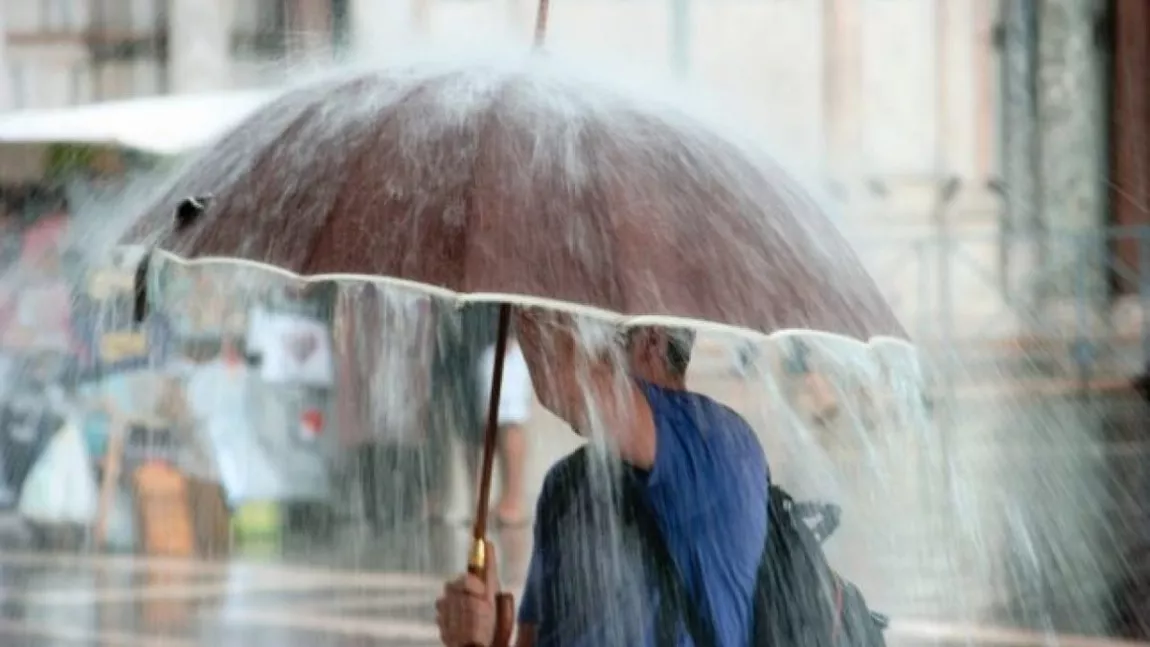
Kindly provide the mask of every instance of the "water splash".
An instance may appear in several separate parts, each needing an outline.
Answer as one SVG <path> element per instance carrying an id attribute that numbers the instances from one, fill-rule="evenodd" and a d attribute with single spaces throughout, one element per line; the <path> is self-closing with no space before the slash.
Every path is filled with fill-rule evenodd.
<path id="1" fill-rule="evenodd" d="M 984 625 L 1026 626 L 1028 644 L 1058 644 L 1057 631 L 1105 632 L 1109 586 L 1132 567 L 1110 556 L 1130 531 L 1126 518 L 1104 514 L 1112 498 L 1133 498 L 1130 484 L 1114 483 L 1107 452 L 1092 433 L 1093 404 L 1029 405 L 1016 396 L 1003 396 L 994 407 L 932 390 L 938 381 L 931 364 L 904 343 L 863 342 L 801 330 L 766 337 L 700 325 L 690 384 L 737 410 L 758 433 L 776 481 L 802 497 L 827 498 L 845 507 L 845 525 L 826 547 L 833 563 L 864 589 L 874 606 L 895 616 L 894 636 L 927 643 L 995 641 Z M 235 610 L 213 602 L 204 605 L 237 623 L 270 622 L 299 631 L 319 615 L 350 631 L 387 640 L 434 640 L 428 592 L 462 567 L 467 532 L 424 521 L 423 509 L 433 498 L 453 499 L 455 512 L 470 510 L 472 490 L 467 482 L 444 483 L 456 471 L 455 438 L 473 435 L 475 398 L 440 386 L 428 368 L 437 349 L 484 336 L 462 320 L 468 305 L 460 296 L 397 282 L 334 280 L 309 283 L 285 274 L 226 264 L 188 264 L 160 254 L 150 270 L 152 313 L 182 324 L 184 339 L 243 336 L 245 320 L 256 305 L 294 300 L 316 304 L 313 314 L 331 324 L 335 371 L 345 379 L 326 393 L 287 394 L 288 403 L 317 403 L 332 422 L 321 440 L 300 453 L 298 429 L 289 424 L 264 451 L 284 480 L 301 480 L 292 453 L 308 454 L 334 494 L 320 495 L 333 534 L 298 532 L 306 539 L 287 537 L 268 564 L 253 571 L 234 567 Z M 535 490 L 548 464 L 585 440 L 604 452 L 611 449 L 602 409 L 625 406 L 626 354 L 618 342 L 626 327 L 645 323 L 692 324 L 681 319 L 624 319 L 591 310 L 578 310 L 575 376 L 587 406 L 581 439 L 537 406 L 531 425 Z M 619 468 L 611 461 L 591 461 L 586 475 L 607 507 L 581 513 L 586 536 L 565 555 L 586 579 L 571 590 L 600 596 L 611 644 L 631 644 L 644 603 L 628 558 L 638 547 L 626 541 L 610 508 Z M 549 110 L 548 127 L 523 154 L 530 164 L 552 164 L 574 179 L 596 171 L 570 145 L 587 115 L 608 107 L 564 94 L 543 74 L 527 90 L 532 108 Z M 285 132 L 305 108 L 287 99 L 284 110 L 245 140 L 232 140 L 230 153 L 197 161 L 212 186 L 231 186 L 251 163 L 250 152 Z M 502 68 L 494 66 L 490 75 L 452 86 L 435 119 L 411 117 L 403 129 L 413 141 L 466 122 L 474 107 L 492 99 Z M 104 221 L 84 218 L 75 229 L 86 246 L 80 276 L 89 278 L 118 229 Z M 509 587 L 521 583 L 530 537 L 521 529 L 508 528 L 497 535 Z M 431 193 L 451 184 L 452 176 L 427 173 L 399 181 L 381 176 L 376 195 L 408 195 L 412 185 Z M 335 128 L 348 116 L 378 110 L 394 93 L 368 93 L 315 122 L 315 128 Z M 261 582 L 275 582 L 279 616 L 254 614 L 244 591 Z M 300 144 L 277 164 L 285 178 L 329 161 Z M 588 375 L 592 358 L 607 358 L 618 386 L 608 394 L 595 390 Z M 193 420 L 183 441 L 210 456 L 212 438 Z M 732 377 L 726 359 L 732 347 L 750 348 L 746 374 Z M 110 305 L 97 333 L 128 327 L 128 314 Z M 285 590 L 310 591 L 311 614 L 293 612 Z M 269 211 L 291 208 L 304 189 L 261 202 Z M 357 465 L 355 449 L 370 443 L 409 451 L 374 453 Z M 729 183 L 747 183 L 756 179 L 714 158 Z M 576 249 L 589 250 L 592 231 L 564 230 Z M 355 604 L 368 607 L 378 624 L 354 628 Z M 800 191 L 776 196 L 787 209 L 805 201 Z M 321 186 L 313 204 L 330 206 L 336 191 Z M 38 272 L 19 265 L 4 277 L 22 280 Z M 361 469 L 374 472 L 373 498 L 363 489 Z M 182 197 L 191 188 L 175 182 L 163 190 Z M 651 245 L 667 243 L 668 232 L 651 231 Z M 406 607 L 384 596 L 416 596 Z M 17 370 L 18 380 L 33 384 L 33 372 Z M 1139 460 L 1144 449 L 1138 444 L 1124 460 Z M 299 564 L 346 570 L 297 570 Z M 794 359 L 798 346 L 807 348 L 805 361 Z M 253 560 L 237 545 L 236 560 Z M 463 218 L 462 211 L 446 211 L 443 218 Z M 558 354 L 558 336 L 544 341 Z M 177 372 L 157 364 L 153 373 Z"/>

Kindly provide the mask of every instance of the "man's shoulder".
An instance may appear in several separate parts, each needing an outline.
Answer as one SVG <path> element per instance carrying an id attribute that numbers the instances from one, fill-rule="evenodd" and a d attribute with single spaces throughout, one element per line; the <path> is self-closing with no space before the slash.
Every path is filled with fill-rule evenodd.
<path id="1" fill-rule="evenodd" d="M 741 471 L 748 473 L 770 472 L 759 436 L 748 421 L 734 409 L 706 395 L 695 392 L 685 392 L 687 405 L 684 418 L 689 419 L 682 442 L 686 451 L 702 451 L 720 464 L 735 462 L 744 467 Z M 756 469 L 748 471 L 745 467 L 754 464 Z"/>
<path id="2" fill-rule="evenodd" d="M 679 420 L 687 420 L 689 426 L 701 430 L 715 430 L 748 438 L 755 438 L 755 433 L 751 426 L 742 415 L 730 407 L 705 394 L 694 391 L 686 390 L 675 392 L 663 392 L 674 394 L 674 398 L 668 398 L 663 402 L 652 402 L 652 407 L 658 413 L 660 408 L 674 409 Z"/>
<path id="3" fill-rule="evenodd" d="M 584 446 L 577 449 L 560 459 L 550 467 L 544 478 L 543 487 L 539 497 L 540 503 L 548 501 L 554 497 L 561 491 L 569 490 L 580 478 L 585 470 L 588 449 Z"/>
<path id="4" fill-rule="evenodd" d="M 577 498 L 583 495 L 582 488 L 586 481 L 586 447 L 581 447 L 555 463 L 546 473 L 542 488 L 536 502 L 535 527 L 536 543 L 542 541 L 554 532 L 559 521 L 576 502 Z"/>

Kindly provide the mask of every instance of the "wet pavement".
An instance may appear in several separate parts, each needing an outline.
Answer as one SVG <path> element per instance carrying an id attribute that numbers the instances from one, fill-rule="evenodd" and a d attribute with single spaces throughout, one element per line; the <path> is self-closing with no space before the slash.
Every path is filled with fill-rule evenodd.
<path id="1" fill-rule="evenodd" d="M 218 645 L 222 647 L 256 645 L 369 645 L 422 646 L 435 644 L 432 603 L 441 583 L 438 578 L 400 573 L 369 574 L 281 566 L 5 553 L 0 559 L 0 588 L 3 592 L 0 643 L 7 645 Z"/>
<path id="2" fill-rule="evenodd" d="M 136 647 L 235 646 L 269 645 L 426 647 L 436 644 L 433 604 L 444 576 L 456 570 L 468 534 L 462 529 L 442 527 L 423 530 L 423 546 L 401 548 L 387 538 L 340 536 L 326 550 L 317 545 L 286 547 L 281 554 L 264 558 L 241 556 L 222 562 L 119 556 L 8 552 L 0 554 L 0 644 L 7 646 L 119 645 Z M 1008 626 L 976 625 L 896 618 L 888 634 L 891 646 L 941 645 L 1115 647 L 1135 644 L 1101 638 L 1051 634 Z M 517 553 L 526 547 L 514 533 L 496 536 L 504 566 L 505 582 L 521 581 Z M 394 563 L 396 553 L 423 564 L 423 572 L 378 569 L 381 564 Z"/>
<path id="3" fill-rule="evenodd" d="M 423 647 L 437 644 L 432 605 L 444 579 L 461 570 L 469 533 L 460 526 L 438 525 L 397 529 L 387 537 L 349 529 L 328 541 L 297 541 L 263 553 L 237 553 L 228 561 L 176 560 L 135 556 L 18 552 L 0 552 L 0 645 L 19 647 L 76 645 L 149 647 L 220 646 L 364 646 Z M 1018 626 L 1019 616 L 1005 612 L 998 625 L 951 622 L 936 618 L 896 617 L 888 635 L 891 646 L 1034 646 L 1119 647 L 1127 642 L 1061 634 Z M 517 595 L 526 568 L 530 547 L 529 530 L 494 533 L 505 585 Z"/>

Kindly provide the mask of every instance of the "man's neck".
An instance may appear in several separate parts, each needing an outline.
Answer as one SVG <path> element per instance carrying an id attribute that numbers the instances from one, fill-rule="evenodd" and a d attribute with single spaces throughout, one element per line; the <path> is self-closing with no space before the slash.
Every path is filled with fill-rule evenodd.
<path id="1" fill-rule="evenodd" d="M 632 375 L 639 380 L 667 390 L 686 390 L 686 377 L 684 373 L 669 370 L 664 365 L 654 366 L 650 364 L 633 365 L 631 367 Z"/>
<path id="2" fill-rule="evenodd" d="M 598 409 L 595 423 L 601 430 L 579 429 L 580 435 L 590 438 L 595 431 L 601 431 L 623 461 L 639 469 L 648 470 L 653 466 L 656 452 L 656 432 L 653 412 L 642 387 L 636 382 L 630 382 L 626 393 L 620 393 L 618 384 L 605 385 L 597 399 Z M 661 388 L 675 388 L 668 386 Z"/>

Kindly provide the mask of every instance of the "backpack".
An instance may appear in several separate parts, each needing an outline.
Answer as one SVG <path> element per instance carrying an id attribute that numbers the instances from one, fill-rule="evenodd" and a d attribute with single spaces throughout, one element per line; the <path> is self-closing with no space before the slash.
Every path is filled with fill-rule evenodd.
<path id="1" fill-rule="evenodd" d="M 784 489 L 773 485 L 769 487 L 768 532 L 757 576 L 750 647 L 886 647 L 883 634 L 889 619 L 870 611 L 860 591 L 831 568 L 820 546 L 837 528 L 842 514 L 836 505 L 795 501 Z M 659 604 L 655 621 L 657 645 L 674 646 L 681 620 L 696 647 L 716 647 L 717 640 L 712 622 L 691 599 L 682 576 L 671 557 L 653 515 L 636 490 L 624 478 L 617 500 L 623 531 L 632 534 L 644 548 L 644 568 L 658 591 L 671 604 Z M 553 474 L 555 488 L 545 523 L 549 526 L 567 512 L 586 479 L 587 449 L 583 447 L 558 463 Z"/>

